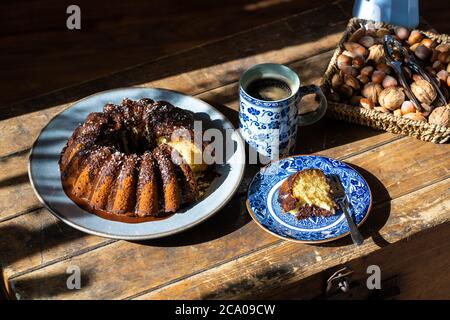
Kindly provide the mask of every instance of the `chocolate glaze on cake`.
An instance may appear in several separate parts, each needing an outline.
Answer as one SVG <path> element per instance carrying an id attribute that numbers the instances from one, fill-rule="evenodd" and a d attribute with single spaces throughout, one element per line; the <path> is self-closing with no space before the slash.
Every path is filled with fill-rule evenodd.
<path id="1" fill-rule="evenodd" d="M 136 101 L 125 98 L 120 105 L 106 104 L 101 112 L 90 113 L 83 124 L 77 127 L 63 149 L 59 160 L 62 184 L 65 192 L 73 201 L 88 211 L 109 219 L 130 222 L 148 221 L 172 214 L 182 206 L 198 200 L 197 176 L 192 172 L 190 165 L 186 163 L 180 153 L 168 144 L 175 130 L 187 132 L 192 142 L 194 117 L 191 112 L 178 108 L 165 101 L 154 101 L 147 98 Z"/>

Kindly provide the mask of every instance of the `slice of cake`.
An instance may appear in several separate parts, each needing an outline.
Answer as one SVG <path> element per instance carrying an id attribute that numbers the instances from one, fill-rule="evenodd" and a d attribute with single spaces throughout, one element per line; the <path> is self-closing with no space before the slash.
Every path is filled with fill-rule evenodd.
<path id="1" fill-rule="evenodd" d="M 321 170 L 317 169 L 306 169 L 295 173 L 290 176 L 284 181 L 279 190 L 278 200 L 284 212 L 293 214 L 299 219 L 304 219 L 313 216 L 322 216 L 324 217 L 333 215 L 337 206 L 333 200 L 331 194 L 331 187 L 327 178 Z"/>

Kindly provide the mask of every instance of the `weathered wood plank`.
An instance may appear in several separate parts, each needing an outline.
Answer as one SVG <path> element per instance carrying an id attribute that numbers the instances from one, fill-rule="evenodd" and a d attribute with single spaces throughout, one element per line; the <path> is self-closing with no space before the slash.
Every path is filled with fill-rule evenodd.
<path id="1" fill-rule="evenodd" d="M 299 129 L 297 153 L 313 153 L 326 150 L 326 155 L 338 158 L 367 150 L 373 146 L 397 139 L 402 137 L 388 133 L 384 133 L 360 126 L 355 126 L 350 124 L 326 119 L 312 126 Z M 41 207 L 40 203 L 35 196 L 28 181 L 27 168 L 28 152 L 24 151 L 9 157 L 0 159 L 0 221 L 11 218 L 15 215 Z M 237 112 L 238 108 L 238 83 L 233 83 L 196 95 L 201 99 L 205 100 L 218 108 L 237 126 L 238 118 Z M 325 69 L 333 51 L 329 51 L 289 65 L 295 70 L 302 74 L 302 81 L 307 84 L 319 82 L 324 69 Z M 311 108 L 307 104 L 302 102 L 302 107 Z M 307 73 L 302 70 L 309 70 Z"/>
<path id="2" fill-rule="evenodd" d="M 114 240 L 89 235 L 70 227 L 57 219 L 45 209 L 39 209 L 4 222 L 0 226 L 0 248 L 2 248 L 0 265 L 7 276 L 13 273 L 19 273 L 31 269 L 44 266 L 48 263 L 60 260 L 80 252 L 91 250 L 99 246 L 108 244 L 114 242 Z"/>
<path id="3" fill-rule="evenodd" d="M 225 209 L 205 223 L 174 238 L 149 243 L 153 246 L 140 246 L 133 243 L 115 243 L 54 264 L 28 274 L 34 277 L 63 268 L 72 263 L 79 264 L 82 269 L 89 270 L 91 276 L 97 279 L 95 288 L 80 292 L 64 293 L 64 296 L 73 294 L 78 298 L 98 296 L 109 298 L 122 298 L 133 294 L 134 281 L 145 279 L 147 288 L 141 286 L 143 290 L 163 286 L 165 282 L 210 268 L 212 266 L 251 252 L 255 252 L 280 241 L 259 229 L 254 223 L 248 223 L 248 215 L 243 207 L 238 210 L 236 204 L 230 203 Z M 364 164 L 364 170 L 360 170 L 374 190 L 374 202 L 379 203 L 399 195 L 407 194 L 449 176 L 443 168 L 450 166 L 449 148 L 438 148 L 433 144 L 418 141 L 410 137 L 406 137 L 394 142 L 380 146 L 363 154 L 351 157 L 345 160 L 358 167 Z M 373 215 L 382 220 L 367 221 L 366 229 L 374 232 L 385 223 L 382 218 L 387 219 L 386 201 L 380 209 L 375 209 Z M 102 273 L 101 268 L 115 269 L 115 274 L 127 274 L 127 283 L 121 279 L 109 280 L 103 279 L 108 273 Z M 403 165 L 398 160 L 402 154 L 407 162 L 414 157 L 424 165 L 413 166 L 405 175 Z M 429 165 L 431 153 L 446 160 L 441 167 Z M 400 144 L 404 144 L 404 148 L 413 148 L 418 152 L 415 156 L 411 153 L 406 154 Z M 397 234 L 397 224 L 393 223 L 393 228 L 387 227 L 385 232 Z M 163 272 L 154 273 L 147 270 L 153 270 L 162 264 L 165 266 Z M 130 266 L 137 263 L 143 267 L 129 273 Z M 209 237 L 194 243 L 187 248 L 186 243 L 205 236 Z M 430 220 L 429 227 L 447 215 L 443 213 L 442 217 L 436 217 L 436 221 Z M 57 295 L 58 291 L 49 288 L 48 296 Z M 217 236 L 226 225 L 231 231 Z M 365 248 L 356 250 L 357 254 L 366 255 Z M 446 199 L 445 194 L 440 191 L 436 191 L 438 197 Z M 14 277 L 12 270 L 14 266 L 10 265 L 7 275 Z M 376 171 L 381 164 L 387 166 L 386 170 Z M 190 260 L 198 261 L 194 265 L 183 263 Z M 416 212 L 420 208 L 420 203 L 414 202 Z M 37 297 L 45 293 L 33 291 Z M 169 249 L 164 241 L 172 243 Z M 122 256 L 127 256 L 128 260 L 118 259 Z M 390 183 L 397 178 L 399 184 Z M 148 260 L 142 257 L 159 257 Z M 428 179 L 420 179 L 423 174 Z M 116 288 L 106 287 L 106 283 Z M 164 260 L 160 258 L 164 251 Z M 380 163 L 380 156 L 385 160 Z M 407 223 L 402 227 L 409 228 Z M 382 182 L 386 184 L 386 190 L 383 186 Z M 406 215 L 408 211 L 400 211 Z M 402 183 L 404 179 L 408 183 Z M 171 266 L 177 266 L 174 270 Z M 401 231 L 398 236 L 402 236 Z"/>
<path id="4" fill-rule="evenodd" d="M 310 299 L 314 298 L 341 299 L 383 299 L 387 298 L 402 299 L 449 299 L 450 275 L 447 271 L 450 267 L 450 243 L 448 239 L 450 235 L 450 223 L 445 223 L 416 234 L 386 247 L 381 250 L 377 250 L 362 259 L 358 258 L 345 263 L 346 267 L 353 271 L 351 275 L 351 289 L 349 294 L 344 294 L 337 288 L 329 295 L 324 295 L 327 279 L 337 270 L 343 267 L 343 265 L 333 266 L 322 273 L 318 273 L 289 286 L 284 286 L 282 292 L 276 292 L 265 297 L 271 299 Z M 381 271 L 381 290 L 369 290 L 365 284 L 369 275 L 366 268 L 372 265 L 379 266 Z M 391 285 L 398 285 L 399 292 L 394 292 Z M 396 279 L 396 283 L 393 283 L 392 279 Z"/>
<path id="5" fill-rule="evenodd" d="M 2 47 L 0 58 L 2 62 L 2 76 L 0 86 L 5 94 L 0 95 L 0 104 L 30 97 L 91 79 L 171 53 L 178 52 L 244 30 L 319 6 L 330 4 L 335 0 L 327 0 L 319 3 L 307 0 L 256 2 L 252 0 L 235 0 L 220 4 L 207 0 L 188 2 L 180 0 L 126 1 L 77 1 L 82 11 L 82 30 L 75 32 L 68 31 L 65 22 L 65 13 L 68 3 L 57 0 L 42 1 L 25 3 L 6 1 L 0 2 L 0 19 L 3 23 L 0 32 Z"/>
<path id="6" fill-rule="evenodd" d="M 237 81 L 240 75 L 245 69 L 254 64 L 268 61 L 282 63 L 288 63 L 313 56 L 319 53 L 333 49 L 337 44 L 348 17 L 334 4 L 323 10 L 317 10 L 303 14 L 296 15 L 287 19 L 253 29 L 222 40 L 201 46 L 173 56 L 169 56 L 92 81 L 88 82 L 33 99 L 28 100 L 1 108 L 0 119 L 7 119 L 0 122 L 0 157 L 5 156 L 29 148 L 40 131 L 49 119 L 75 101 L 91 94 L 108 89 L 130 86 L 159 87 L 172 89 L 193 95 Z M 260 37 L 261 34 L 270 34 L 272 37 Z"/>
<path id="7" fill-rule="evenodd" d="M 342 239 L 334 244 L 319 246 L 310 246 L 284 241 L 259 251 L 254 254 L 245 256 L 161 288 L 149 292 L 136 298 L 143 299 L 224 299 L 257 298 L 281 292 L 285 286 L 297 283 L 301 280 L 334 266 L 344 264 L 348 262 L 367 255 L 380 249 L 380 241 L 391 244 L 421 231 L 450 221 L 450 213 L 448 209 L 450 202 L 449 179 L 396 199 L 389 203 L 374 209 L 371 215 L 372 220 L 383 220 L 387 213 L 389 218 L 380 230 L 371 230 L 368 220 L 364 233 L 374 237 L 368 240 L 360 247 L 356 247 Z"/>

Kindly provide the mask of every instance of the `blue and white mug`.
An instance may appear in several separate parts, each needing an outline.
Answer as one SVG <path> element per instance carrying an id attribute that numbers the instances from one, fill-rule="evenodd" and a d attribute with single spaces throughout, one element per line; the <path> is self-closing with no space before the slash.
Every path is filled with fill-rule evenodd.
<path id="1" fill-rule="evenodd" d="M 311 124 L 316 122 L 324 116 L 327 108 L 327 102 L 323 93 L 319 87 L 315 85 L 300 86 L 300 80 L 297 74 L 292 70 L 284 65 L 271 63 L 266 63 L 253 66 L 243 73 L 240 79 L 239 87 L 240 103 L 239 121 L 240 123 L 240 133 L 247 143 L 261 155 L 271 160 L 287 156 L 294 150 L 296 143 L 297 131 L 297 127 Z M 283 99 L 274 101 L 266 101 L 257 99 L 249 95 L 246 89 L 251 82 L 262 78 L 274 78 L 282 80 L 290 86 L 291 91 L 291 95 Z M 300 115 L 299 112 L 299 105 L 302 97 L 309 94 L 317 94 L 320 99 L 319 106 L 315 111 Z"/>

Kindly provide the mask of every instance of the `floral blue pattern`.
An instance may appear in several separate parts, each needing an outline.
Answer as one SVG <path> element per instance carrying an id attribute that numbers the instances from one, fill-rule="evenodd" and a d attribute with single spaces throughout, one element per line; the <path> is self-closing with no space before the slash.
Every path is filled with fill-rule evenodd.
<path id="1" fill-rule="evenodd" d="M 277 154 L 275 151 L 277 146 L 281 155 L 286 155 L 290 152 L 287 148 L 295 142 L 297 129 L 297 107 L 300 96 L 297 94 L 285 100 L 276 102 L 267 102 L 254 99 L 247 95 L 241 87 L 240 92 L 240 99 L 239 126 L 242 137 L 248 142 L 250 146 L 263 155 L 271 158 Z"/>
<path id="2" fill-rule="evenodd" d="M 348 233 L 349 229 L 341 208 L 339 208 L 333 216 L 325 218 L 321 217 L 313 217 L 299 221 L 294 215 L 283 213 L 277 200 L 279 187 L 288 176 L 300 170 L 308 168 L 317 168 L 321 170 L 327 175 L 338 175 L 349 199 L 349 206 L 350 212 L 356 224 L 362 222 L 370 210 L 372 198 L 369 186 L 359 173 L 343 162 L 322 156 L 293 156 L 270 164 L 257 173 L 250 184 L 248 192 L 248 207 L 255 219 L 261 226 L 269 231 L 287 239 L 309 242 L 320 242 L 334 239 Z"/>

